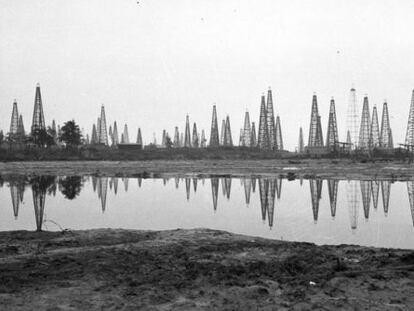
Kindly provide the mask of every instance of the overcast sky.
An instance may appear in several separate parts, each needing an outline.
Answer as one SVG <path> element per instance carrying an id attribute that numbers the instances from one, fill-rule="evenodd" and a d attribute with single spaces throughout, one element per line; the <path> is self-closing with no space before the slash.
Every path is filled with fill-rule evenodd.
<path id="1" fill-rule="evenodd" d="M 163 128 L 172 134 L 176 125 L 183 129 L 187 112 L 191 122 L 196 121 L 199 129 L 205 128 L 209 137 L 212 105 L 216 102 L 219 120 L 229 114 L 233 133 L 233 140 L 237 143 L 246 108 L 251 114 L 251 120 L 258 122 L 261 95 L 270 85 L 274 93 L 275 111 L 280 115 L 285 146 L 292 151 L 297 146 L 299 127 L 303 126 L 306 141 L 308 136 L 312 94 L 317 93 L 324 137 L 326 133 L 330 97 L 335 97 L 340 139 L 345 140 L 346 116 L 349 90 L 353 85 L 357 91 L 358 105 L 362 109 L 362 97 L 368 93 L 371 111 L 375 103 L 381 115 L 383 99 L 388 101 L 395 143 L 403 143 L 414 80 L 414 1 L 296 1 L 164 0 L 78 0 L 64 1 L 0 0 L 0 129 L 9 130 L 13 99 L 17 99 L 27 130 L 31 124 L 36 83 L 40 82 L 46 122 L 50 124 L 54 118 L 58 124 L 73 118 L 89 133 L 100 112 L 100 105 L 105 104 L 108 125 L 116 120 L 120 129 L 127 122 L 131 140 L 135 141 L 137 128 L 141 126 L 144 142 L 149 142 L 156 131 L 159 142 Z"/>

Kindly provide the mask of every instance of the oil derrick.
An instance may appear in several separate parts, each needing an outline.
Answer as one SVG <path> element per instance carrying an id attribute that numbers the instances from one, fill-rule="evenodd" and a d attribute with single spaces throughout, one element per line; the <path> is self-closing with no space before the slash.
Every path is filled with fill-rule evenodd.
<path id="1" fill-rule="evenodd" d="M 380 146 L 383 148 L 390 149 L 390 140 L 389 142 L 390 134 L 390 124 L 388 110 L 387 102 L 384 102 L 383 107 L 382 120 L 381 124 L 380 141 Z"/>
<path id="2" fill-rule="evenodd" d="M 184 143 L 184 147 L 189 148 L 191 148 L 191 139 L 190 128 L 189 121 L 189 117 L 187 114 L 186 118 L 185 135 Z"/>
<path id="3" fill-rule="evenodd" d="M 267 122 L 267 126 L 269 141 L 270 149 L 274 149 L 275 147 L 276 140 L 275 131 L 275 121 L 273 105 L 272 92 L 270 88 L 269 88 L 267 96 L 266 117 Z"/>
<path id="4" fill-rule="evenodd" d="M 330 202 L 331 215 L 333 218 L 337 215 L 336 214 L 337 197 L 338 187 L 339 181 L 330 179 L 330 180 L 327 181 L 328 183 L 329 200 Z"/>
<path id="5" fill-rule="evenodd" d="M 221 127 L 220 140 L 220 145 L 223 145 L 224 144 L 225 130 L 226 124 L 224 119 L 223 118 Z"/>
<path id="6" fill-rule="evenodd" d="M 377 209 L 378 205 L 379 187 L 379 182 L 376 180 L 372 180 L 371 183 L 371 188 L 372 196 L 373 206 L 375 210 Z"/>
<path id="7" fill-rule="evenodd" d="M 278 150 L 283 150 L 283 141 L 281 127 L 281 123 L 279 115 L 278 115 L 276 119 L 275 139 L 275 149 Z"/>
<path id="8" fill-rule="evenodd" d="M 413 225 L 414 227 L 414 181 L 412 180 L 407 182 L 407 188 L 409 200 L 410 207 L 412 219 Z"/>
<path id="9" fill-rule="evenodd" d="M 391 182 L 389 181 L 381 181 L 381 188 L 383 204 L 383 207 L 385 215 L 386 216 L 388 215 L 389 205 L 390 196 Z"/>
<path id="10" fill-rule="evenodd" d="M 299 153 L 304 153 L 305 150 L 304 145 L 303 132 L 302 127 L 300 127 L 299 134 L 298 145 L 298 149 L 297 149 Z"/>
<path id="11" fill-rule="evenodd" d="M 217 118 L 216 107 L 217 106 L 213 105 L 213 109 L 211 126 L 210 139 L 209 146 L 212 147 L 218 147 L 219 145 L 219 138 L 218 125 Z"/>
<path id="12" fill-rule="evenodd" d="M 115 121 L 114 123 L 112 139 L 112 144 L 113 146 L 117 146 L 119 142 L 119 138 L 117 126 L 117 122 Z"/>
<path id="13" fill-rule="evenodd" d="M 241 132 L 242 138 L 242 143 L 241 145 L 245 147 L 251 147 L 251 134 L 252 136 L 251 129 L 249 112 L 247 110 L 245 113 L 244 125 L 242 133 Z"/>
<path id="14" fill-rule="evenodd" d="M 347 127 L 346 132 L 348 133 L 349 130 L 350 136 L 351 148 L 354 149 L 358 146 L 359 130 L 359 113 L 356 98 L 356 92 L 354 88 L 351 88 L 350 93 L 347 114 Z"/>
<path id="15" fill-rule="evenodd" d="M 100 133 L 99 129 L 101 128 L 101 121 L 99 117 L 97 119 L 97 124 L 96 128 L 97 134 L 97 142 L 95 143 L 99 143 L 100 139 Z"/>
<path id="16" fill-rule="evenodd" d="M 45 202 L 46 196 L 46 190 L 45 188 L 38 185 L 32 185 L 33 202 L 35 213 L 36 227 L 36 231 L 42 231 L 42 227 L 43 221 Z"/>
<path id="17" fill-rule="evenodd" d="M 20 115 L 18 123 L 17 135 L 19 139 L 25 138 L 24 137 L 25 135 L 25 131 L 23 119 L 22 115 L 20 113 Z M 55 128 L 54 134 L 55 132 L 56 134 L 54 136 L 55 142 L 57 139 L 57 133 Z"/>
<path id="18" fill-rule="evenodd" d="M 311 179 L 309 180 L 310 184 L 311 200 L 312 204 L 313 218 L 315 223 L 317 222 L 318 218 L 319 206 L 319 202 L 321 198 L 322 186 L 322 180 L 318 179 Z"/>
<path id="19" fill-rule="evenodd" d="M 175 148 L 180 147 L 180 137 L 178 128 L 177 126 L 175 127 L 174 138 L 173 145 Z"/>
<path id="20" fill-rule="evenodd" d="M 201 133 L 200 147 L 203 148 L 207 147 L 206 146 L 206 141 L 204 128 Z"/>
<path id="21" fill-rule="evenodd" d="M 280 199 L 281 198 L 282 184 L 282 178 L 278 178 L 276 181 L 276 189 L 277 199 Z"/>
<path id="22" fill-rule="evenodd" d="M 137 137 L 136 143 L 139 145 L 143 146 L 143 144 L 141 130 L 142 129 L 138 128 Z"/>
<path id="23" fill-rule="evenodd" d="M 256 147 L 257 145 L 257 138 L 256 133 L 255 124 L 256 123 L 252 122 L 251 131 L 250 146 L 252 147 Z"/>
<path id="24" fill-rule="evenodd" d="M 229 115 L 227 115 L 225 125 L 224 137 L 223 146 L 232 147 L 233 145 L 231 130 L 230 122 L 229 117 Z"/>
<path id="25" fill-rule="evenodd" d="M 231 186 L 232 180 L 231 178 L 226 178 L 228 177 L 224 178 L 224 183 L 225 193 L 228 200 L 230 199 L 231 190 Z"/>
<path id="26" fill-rule="evenodd" d="M 197 178 L 193 178 L 193 189 L 195 194 L 197 190 L 197 186 L 198 182 Z"/>
<path id="27" fill-rule="evenodd" d="M 218 196 L 219 180 L 217 177 L 213 177 L 210 179 L 212 192 L 213 206 L 215 212 L 217 209 Z"/>
<path id="28" fill-rule="evenodd" d="M 188 202 L 190 198 L 191 182 L 191 178 L 186 177 L 185 180 L 186 196 Z"/>
<path id="29" fill-rule="evenodd" d="M 359 202 L 358 189 L 358 185 L 356 180 L 350 180 L 352 181 L 348 181 L 347 188 L 346 187 L 347 193 L 347 197 L 349 213 L 350 218 L 351 228 L 353 230 L 357 229 L 358 218 Z"/>
<path id="30" fill-rule="evenodd" d="M 90 141 L 89 134 L 86 134 L 85 143 L 87 145 L 91 144 L 90 143 Z"/>
<path id="31" fill-rule="evenodd" d="M 11 197 L 12 201 L 13 211 L 15 219 L 17 219 L 18 215 L 19 208 L 20 202 L 19 188 L 18 188 L 17 184 L 13 183 L 10 183 L 9 188 L 10 186 Z"/>
<path id="32" fill-rule="evenodd" d="M 245 197 L 246 205 L 249 206 L 250 202 L 251 191 L 252 185 L 251 178 L 244 178 L 243 181 Z"/>
<path id="33" fill-rule="evenodd" d="M 333 98 L 332 98 L 330 102 L 330 107 L 328 123 L 327 137 L 326 142 L 326 146 L 331 149 L 335 149 L 338 139 L 337 123 L 335 107 L 335 102 Z"/>
<path id="34" fill-rule="evenodd" d="M 411 103 L 410 107 L 408 120 L 407 127 L 406 135 L 405 139 L 405 143 L 408 147 L 408 149 L 412 152 L 414 152 L 414 90 L 413 90 L 411 99 Z"/>
<path id="35" fill-rule="evenodd" d="M 375 105 L 373 109 L 372 120 L 370 130 L 369 143 L 369 147 L 371 150 L 380 146 L 380 140 L 379 125 L 378 120 L 377 109 Z"/>
<path id="36" fill-rule="evenodd" d="M 97 144 L 98 140 L 97 137 L 97 133 L 95 124 L 93 124 L 91 139 L 91 144 Z"/>
<path id="37" fill-rule="evenodd" d="M 98 180 L 98 195 L 101 201 L 101 205 L 102 213 L 104 213 L 106 209 L 107 187 L 108 189 L 108 177 L 100 177 Z"/>
<path id="38" fill-rule="evenodd" d="M 18 130 L 19 116 L 17 104 L 17 102 L 18 101 L 14 100 L 13 105 L 12 114 L 11 118 L 10 131 L 9 133 L 12 135 L 16 135 Z"/>
<path id="39" fill-rule="evenodd" d="M 346 147 L 345 147 L 348 152 L 350 152 L 352 149 L 352 143 L 350 131 L 348 129 L 346 143 Z"/>
<path id="40" fill-rule="evenodd" d="M 313 95 L 312 102 L 312 104 L 311 119 L 309 132 L 308 147 L 323 147 L 323 142 L 321 126 L 320 117 L 318 112 L 317 97 L 316 95 Z"/>
<path id="41" fill-rule="evenodd" d="M 360 181 L 361 192 L 362 196 L 362 200 L 364 212 L 365 219 L 368 220 L 369 216 L 370 202 L 371 195 L 370 188 L 370 182 L 368 181 Z"/>
<path id="42" fill-rule="evenodd" d="M 261 210 L 262 219 L 263 223 L 266 219 L 266 217 L 268 206 L 268 197 L 269 187 L 269 183 L 268 179 L 259 178 L 259 194 L 260 196 Z"/>
<path id="43" fill-rule="evenodd" d="M 363 107 L 361 121 L 359 136 L 359 148 L 366 151 L 369 150 L 370 125 L 370 115 L 369 110 L 368 97 L 366 96 L 365 95 L 363 103 Z"/>
<path id="44" fill-rule="evenodd" d="M 269 135 L 267 121 L 267 113 L 265 103 L 265 96 L 263 95 L 262 94 L 261 101 L 260 115 L 259 122 L 259 123 L 258 144 L 257 144 L 260 149 L 270 149 L 271 147 L 269 139 Z"/>
<path id="45" fill-rule="evenodd" d="M 124 142 L 125 144 L 129 144 L 130 143 L 129 138 L 128 127 L 126 123 L 124 126 L 124 129 L 123 136 Z"/>
<path id="46" fill-rule="evenodd" d="M 107 127 L 106 122 L 105 110 L 103 104 L 101 107 L 100 126 L 97 130 L 98 130 L 99 143 L 101 144 L 108 145 Z"/>
<path id="47" fill-rule="evenodd" d="M 34 108 L 32 122 L 31 132 L 33 135 L 35 130 L 46 130 L 42 102 L 40 88 L 39 82 L 36 86 L 35 100 L 34 104 Z"/>
<path id="48" fill-rule="evenodd" d="M 197 129 L 197 127 L 195 121 L 193 125 L 192 140 L 192 145 L 194 148 L 198 148 L 199 146 L 199 139 Z"/>
<path id="49" fill-rule="evenodd" d="M 274 215 L 275 202 L 276 186 L 276 180 L 274 179 L 270 179 L 269 181 L 269 185 L 268 189 L 269 191 L 267 195 L 268 195 L 268 200 L 267 198 L 268 203 L 267 214 L 268 220 L 268 224 L 270 229 L 273 227 Z"/>

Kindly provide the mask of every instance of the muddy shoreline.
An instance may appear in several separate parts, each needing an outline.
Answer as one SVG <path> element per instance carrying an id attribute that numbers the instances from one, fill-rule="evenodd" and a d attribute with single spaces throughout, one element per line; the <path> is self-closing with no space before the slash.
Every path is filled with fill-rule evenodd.
<path id="1" fill-rule="evenodd" d="M 206 229 L 159 231 L 137 231 L 102 229 L 98 230 L 53 232 L 36 232 L 21 231 L 0 233 L 0 304 L 3 310 L 226 310 L 358 310 L 362 309 L 385 310 L 406 310 L 414 308 L 414 250 L 379 249 L 345 245 L 337 246 L 317 246 L 307 243 L 285 242 L 233 234 Z"/>
<path id="2" fill-rule="evenodd" d="M 277 175 L 282 178 L 295 179 L 302 178 L 306 179 L 313 178 L 342 179 L 359 179 L 370 178 L 403 181 L 412 180 L 414 175 L 414 165 L 407 162 L 370 162 L 364 163 L 348 160 L 324 160 L 222 160 L 166 161 L 162 160 L 158 161 L 74 161 L 38 162 L 6 162 L 0 163 L 0 176 L 19 175 L 85 175 L 131 177 L 152 178 L 158 178 L 175 176 L 188 177 L 208 177 L 212 175 L 219 175 L 229 177 L 251 176 L 262 177 Z"/>

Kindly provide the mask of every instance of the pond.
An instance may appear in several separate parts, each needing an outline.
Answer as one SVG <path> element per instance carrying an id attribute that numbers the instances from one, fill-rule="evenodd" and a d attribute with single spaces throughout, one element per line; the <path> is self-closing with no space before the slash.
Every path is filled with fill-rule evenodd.
<path id="1" fill-rule="evenodd" d="M 183 228 L 209 228 L 274 239 L 311 242 L 318 244 L 354 244 L 368 246 L 414 249 L 414 181 L 394 182 L 387 180 L 327 180 L 317 179 L 288 181 L 277 177 L 245 177 L 237 178 L 214 176 L 207 178 L 177 177 L 156 179 L 84 176 L 7 176 L 0 177 L 0 231 L 21 230 L 60 230 L 64 229 L 79 230 L 99 228 L 117 228 L 147 230 L 159 230 Z"/>

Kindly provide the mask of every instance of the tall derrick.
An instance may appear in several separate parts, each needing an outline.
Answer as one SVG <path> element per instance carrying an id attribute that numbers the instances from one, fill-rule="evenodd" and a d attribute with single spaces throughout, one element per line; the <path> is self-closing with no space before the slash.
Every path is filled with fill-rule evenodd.
<path id="1" fill-rule="evenodd" d="M 139 145 L 143 146 L 143 144 L 141 130 L 142 129 L 138 128 L 137 137 L 136 143 Z"/>
<path id="2" fill-rule="evenodd" d="M 378 148 L 380 145 L 380 141 L 379 124 L 378 120 L 377 109 L 375 105 L 373 109 L 372 120 L 370 130 L 369 145 L 370 149 Z"/>
<path id="3" fill-rule="evenodd" d="M 347 134 L 346 145 L 346 149 L 349 153 L 352 149 L 352 143 L 350 131 L 348 129 Z"/>
<path id="4" fill-rule="evenodd" d="M 269 179 L 259 178 L 259 192 L 261 207 L 262 220 L 263 222 L 267 219 L 266 218 L 268 207 L 269 201 L 268 203 L 269 195 L 268 197 L 269 189 Z"/>
<path id="5" fill-rule="evenodd" d="M 321 198 L 322 186 L 323 181 L 319 179 L 310 179 L 310 186 L 311 198 L 313 214 L 313 218 L 315 223 L 317 222 L 318 218 L 319 207 L 319 203 Z"/>
<path id="6" fill-rule="evenodd" d="M 359 148 L 362 150 L 369 150 L 370 125 L 370 114 L 369 109 L 368 98 L 369 97 L 365 96 L 363 102 L 363 107 L 361 121 L 359 136 Z"/>
<path id="7" fill-rule="evenodd" d="M 12 114 L 11 118 L 10 131 L 9 133 L 13 135 L 17 134 L 18 129 L 19 117 L 18 109 L 16 100 L 14 100 L 13 105 Z"/>
<path id="8" fill-rule="evenodd" d="M 259 122 L 259 123 L 258 144 L 257 144 L 260 149 L 270 149 L 270 145 L 268 128 L 267 123 L 267 112 L 265 104 L 265 96 L 263 95 L 262 94 L 261 101 L 260 115 Z"/>
<path id="9" fill-rule="evenodd" d="M 204 129 L 202 129 L 200 142 L 200 146 L 201 148 L 205 148 L 206 146 L 206 142 L 205 133 Z"/>
<path id="10" fill-rule="evenodd" d="M 348 136 L 348 130 L 349 132 L 351 145 L 352 149 L 353 149 L 357 148 L 358 144 L 359 134 L 359 113 L 356 98 L 356 90 L 353 88 L 351 88 L 350 93 L 348 106 L 347 117 L 347 127 L 346 132 Z"/>
<path id="11" fill-rule="evenodd" d="M 337 118 L 336 120 L 335 102 L 333 98 L 332 98 L 330 102 L 330 107 L 328 123 L 327 137 L 326 142 L 326 146 L 329 148 L 335 148 L 338 141 Z"/>
<path id="12" fill-rule="evenodd" d="M 331 216 L 333 217 L 337 216 L 336 215 L 337 195 L 339 182 L 338 180 L 329 179 L 327 182 L 328 182 L 328 189 L 330 205 L 331 212 Z"/>
<path id="13" fill-rule="evenodd" d="M 370 182 L 368 181 L 360 181 L 361 192 L 362 196 L 362 200 L 364 212 L 365 219 L 368 220 L 369 216 L 369 212 L 371 195 Z"/>
<path id="14" fill-rule="evenodd" d="M 299 135 L 298 148 L 298 152 L 300 153 L 304 153 L 304 146 L 303 131 L 301 126 L 300 128 Z"/>
<path id="15" fill-rule="evenodd" d="M 112 145 L 114 146 L 118 145 L 119 141 L 119 138 L 117 126 L 117 122 L 115 120 L 114 124 L 112 138 Z"/>
<path id="16" fill-rule="evenodd" d="M 321 126 L 320 117 L 318 112 L 317 97 L 316 95 L 313 95 L 312 102 L 311 119 L 310 123 L 309 136 L 308 143 L 308 147 L 323 147 L 322 129 Z"/>
<path id="17" fill-rule="evenodd" d="M 100 126 L 98 129 L 98 133 L 99 141 L 100 144 L 108 145 L 107 127 L 106 122 L 105 110 L 103 104 L 101 107 Z"/>
<path id="18" fill-rule="evenodd" d="M 213 105 L 212 120 L 211 124 L 210 141 L 209 146 L 212 147 L 218 147 L 219 145 L 219 140 L 218 123 L 217 118 L 216 107 L 217 106 Z"/>
<path id="19" fill-rule="evenodd" d="M 227 115 L 226 118 L 225 126 L 224 137 L 223 146 L 225 146 L 232 147 L 233 145 L 231 130 L 229 115 Z"/>
<path id="20" fill-rule="evenodd" d="M 273 105 L 272 92 L 270 88 L 269 89 L 267 95 L 266 117 L 267 123 L 267 128 L 268 132 L 270 149 L 274 149 L 275 147 L 276 138 L 275 133 L 275 121 Z"/>
<path id="21" fill-rule="evenodd" d="M 283 150 L 283 140 L 282 136 L 281 123 L 279 115 L 278 114 L 276 120 L 275 137 L 275 149 L 278 150 Z"/>
<path id="22" fill-rule="evenodd" d="M 101 120 L 99 116 L 97 119 L 96 132 L 97 130 L 97 142 L 95 143 L 99 143 L 100 141 L 100 131 L 99 131 L 101 127 Z"/>
<path id="23" fill-rule="evenodd" d="M 226 124 L 224 118 L 222 121 L 220 136 L 220 145 L 223 145 L 224 143 L 225 134 L 225 130 Z"/>
<path id="24" fill-rule="evenodd" d="M 414 150 L 414 90 L 413 90 L 411 99 L 411 103 L 409 111 L 409 115 L 408 119 L 406 135 L 405 139 L 405 143 L 408 147 L 411 152 L 413 152 Z M 414 205 L 414 200 L 413 203 Z"/>
<path id="25" fill-rule="evenodd" d="M 44 188 L 37 185 L 32 185 L 33 201 L 34 208 L 35 210 L 36 230 L 40 232 L 42 229 L 44 211 L 46 195 L 46 189 L 42 189 Z"/>
<path id="26" fill-rule="evenodd" d="M 191 139 L 190 128 L 189 121 L 189 117 L 187 114 L 186 119 L 185 134 L 184 143 L 184 147 L 191 148 Z"/>
<path id="27" fill-rule="evenodd" d="M 245 113 L 244 126 L 242 136 L 242 146 L 246 147 L 250 147 L 251 145 L 251 129 L 249 112 L 247 110 Z"/>
<path id="28" fill-rule="evenodd" d="M 269 191 L 267 195 L 268 195 L 268 204 L 267 213 L 269 229 L 273 227 L 274 215 L 275 202 L 276 188 L 276 183 L 275 179 L 270 179 L 269 182 L 269 187 L 268 189 Z"/>
<path id="29" fill-rule="evenodd" d="M 111 141 L 112 143 L 112 138 L 113 132 L 112 127 L 110 124 L 108 134 L 109 138 Z"/>
<path id="30" fill-rule="evenodd" d="M 125 144 L 129 144 L 130 142 L 129 138 L 128 127 L 126 123 L 124 126 L 124 130 L 123 134 L 124 142 Z"/>
<path id="31" fill-rule="evenodd" d="M 25 131 L 23 119 L 22 115 L 20 114 L 19 120 L 18 123 L 17 135 L 19 138 L 20 139 L 24 138 L 25 134 Z M 55 129 L 55 131 L 54 140 L 57 136 L 57 133 Z"/>
<path id="32" fill-rule="evenodd" d="M 93 144 L 97 144 L 98 142 L 97 135 L 96 126 L 94 123 L 93 125 L 91 137 L 91 142 L 89 143 Z"/>
<path id="33" fill-rule="evenodd" d="M 382 120 L 381 125 L 380 140 L 380 144 L 382 148 L 390 149 L 390 124 L 388 110 L 387 102 L 384 102 L 383 107 Z"/>
<path id="34" fill-rule="evenodd" d="M 174 139 L 173 144 L 175 148 L 181 147 L 180 146 L 180 136 L 178 127 L 176 125 L 174 135 Z"/>
<path id="35" fill-rule="evenodd" d="M 252 122 L 251 131 L 250 146 L 253 147 L 257 147 L 257 139 L 255 126 L 255 122 Z"/>
<path id="36" fill-rule="evenodd" d="M 34 104 L 34 108 L 32 122 L 31 133 L 33 134 L 35 130 L 46 130 L 45 123 L 41 94 L 40 90 L 40 86 L 39 82 L 36 86 L 35 100 Z"/>
<path id="37" fill-rule="evenodd" d="M 167 134 L 165 129 L 164 128 L 162 135 L 162 139 L 161 143 L 162 147 L 166 147 L 166 142 Z"/>
<path id="38" fill-rule="evenodd" d="M 198 148 L 199 146 L 199 139 L 197 129 L 197 127 L 195 121 L 193 125 L 192 140 L 192 145 L 194 148 Z"/>

